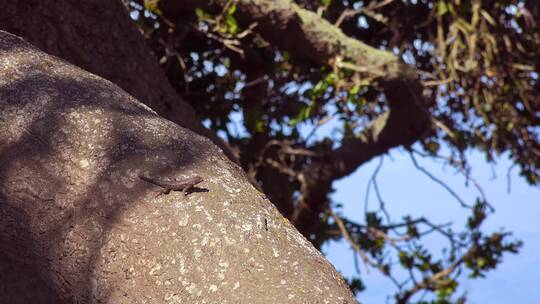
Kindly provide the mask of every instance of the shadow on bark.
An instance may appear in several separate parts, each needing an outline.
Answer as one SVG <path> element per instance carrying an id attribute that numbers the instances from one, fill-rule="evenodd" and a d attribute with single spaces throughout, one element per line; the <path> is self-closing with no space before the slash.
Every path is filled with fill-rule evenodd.
<path id="1" fill-rule="evenodd" d="M 100 92 L 112 91 L 110 85 L 104 85 L 102 79 L 80 79 L 42 73 L 44 67 L 30 64 L 22 66 L 27 76 L 0 86 L 0 104 L 5 115 L 0 122 L 0 129 L 8 130 L 0 140 L 0 290 L 2 303 L 55 303 L 90 302 L 94 287 L 93 270 L 104 239 L 121 214 L 130 208 L 132 203 L 136 203 L 148 188 L 142 187 L 131 189 L 115 183 L 109 174 L 115 168 L 122 167 L 126 170 L 145 167 L 157 176 L 168 176 L 169 170 L 153 170 L 154 164 L 144 164 L 139 154 L 131 151 L 146 151 L 150 154 L 165 149 L 172 150 L 173 147 L 148 146 L 139 139 L 140 134 L 132 134 L 129 125 L 136 116 L 156 116 L 143 107 L 134 103 L 127 106 L 119 99 L 121 95 L 113 91 L 110 103 L 98 102 Z M 70 130 L 75 126 L 66 124 L 65 113 L 85 114 L 94 110 L 102 110 L 110 114 L 112 124 L 109 128 L 103 155 L 94 155 L 95 158 L 105 158 L 108 165 L 92 178 L 93 184 L 88 186 L 86 192 L 75 193 L 70 190 L 78 187 L 76 163 L 67 163 L 64 153 L 71 153 L 58 146 L 58 142 L 69 142 Z M 191 162 L 191 155 L 184 153 L 168 156 L 175 169 Z M 124 199 L 113 199 L 103 196 L 99 185 L 110 185 L 110 192 Z M 0 43 L 0 53 L 7 54 L 20 51 Z M 59 168 L 48 167 L 47 163 L 64 166 Z M 45 62 L 46 68 L 53 67 L 56 63 Z M 99 124 L 94 130 L 106 133 Z M 15 140 L 13 134 L 23 134 Z M 102 290 L 100 294 L 106 294 L 110 291 Z M 70 282 L 78 282 L 73 287 Z"/>

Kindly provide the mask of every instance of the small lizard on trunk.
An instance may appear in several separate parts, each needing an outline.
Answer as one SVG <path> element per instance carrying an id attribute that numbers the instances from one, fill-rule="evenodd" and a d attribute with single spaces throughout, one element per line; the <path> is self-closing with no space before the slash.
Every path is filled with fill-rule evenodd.
<path id="1" fill-rule="evenodd" d="M 167 194 L 171 191 L 182 191 L 185 197 L 194 186 L 202 182 L 204 180 L 200 176 L 196 176 L 178 181 L 174 180 L 168 181 L 150 177 L 142 175 L 139 175 L 139 178 L 147 182 L 151 183 L 160 187 L 164 189 L 157 195 L 163 194 Z"/>

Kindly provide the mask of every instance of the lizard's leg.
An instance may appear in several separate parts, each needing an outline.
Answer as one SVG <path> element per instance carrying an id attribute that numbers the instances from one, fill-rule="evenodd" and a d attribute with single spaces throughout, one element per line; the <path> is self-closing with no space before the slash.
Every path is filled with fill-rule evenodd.
<path id="1" fill-rule="evenodd" d="M 193 186 L 189 186 L 185 188 L 181 191 L 183 192 L 184 196 L 187 196 L 189 193 L 191 189 L 192 191 Z"/>
<path id="2" fill-rule="evenodd" d="M 158 191 L 155 197 L 158 197 L 164 194 L 169 194 L 171 190 L 169 189 L 163 189 L 159 191 Z"/>

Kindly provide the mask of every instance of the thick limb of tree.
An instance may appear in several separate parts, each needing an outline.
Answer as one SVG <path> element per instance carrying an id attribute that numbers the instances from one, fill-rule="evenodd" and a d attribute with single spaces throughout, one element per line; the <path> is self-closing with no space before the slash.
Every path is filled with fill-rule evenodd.
<path id="1" fill-rule="evenodd" d="M 237 303 L 245 301 L 251 303 L 355 303 L 354 299 L 346 284 L 335 270 L 310 243 L 306 241 L 246 179 L 240 168 L 230 161 L 208 140 L 164 119 L 113 84 L 40 51 L 16 36 L 0 31 L 0 233 L 0 253 L 3 270 L 10 263 L 17 265 L 12 275 L 2 273 L 0 285 L 14 288 L 3 291 L 2 300 L 11 303 L 28 303 L 40 299 L 41 303 Z M 181 177 L 198 174 L 206 180 L 200 186 L 209 190 L 194 192 L 186 198 L 179 192 L 155 198 L 155 188 L 137 178 L 139 174 Z M 31 283 L 48 288 L 33 288 Z"/>

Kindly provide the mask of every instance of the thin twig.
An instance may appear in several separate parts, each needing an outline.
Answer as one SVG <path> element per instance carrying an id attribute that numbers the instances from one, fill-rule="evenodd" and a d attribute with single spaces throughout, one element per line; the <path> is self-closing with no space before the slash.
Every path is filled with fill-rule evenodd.
<path id="1" fill-rule="evenodd" d="M 372 177 L 373 179 L 373 184 L 375 191 L 377 197 L 379 202 L 379 207 L 385 216 L 388 224 L 391 222 L 389 213 L 386 209 L 385 204 L 379 189 L 377 181 L 377 176 L 383 164 L 383 158 L 381 155 L 379 163 Z"/>
<path id="2" fill-rule="evenodd" d="M 512 169 L 516 166 L 516 163 L 513 163 L 508 169 L 506 174 L 507 182 L 507 193 L 510 193 L 511 191 L 511 173 Z"/>
<path id="3" fill-rule="evenodd" d="M 474 187 L 476 188 L 480 195 L 483 201 L 492 213 L 495 209 L 489 203 L 486 195 L 483 189 L 476 179 L 471 176 L 470 169 L 466 165 L 466 161 L 460 161 L 455 159 L 451 157 L 446 157 L 438 155 L 428 155 L 427 157 L 435 157 L 443 160 L 455 168 L 457 168 L 460 173 L 465 177 L 467 182 L 469 181 L 473 183 Z M 417 154 L 423 157 L 426 157 L 425 155 L 418 151 L 411 149 L 412 152 Z"/>
<path id="4" fill-rule="evenodd" d="M 373 11 L 389 4 L 395 0 L 386 0 L 381 2 L 371 2 L 367 7 L 363 7 L 355 10 L 348 9 L 344 10 L 337 20 L 334 24 L 334 26 L 339 27 L 344 20 L 359 14 L 363 13 L 372 18 L 380 22 L 385 23 L 386 19 L 383 15 L 381 18 L 378 14 Z"/>
<path id="5" fill-rule="evenodd" d="M 329 208 L 329 212 L 339 228 L 342 234 L 349 243 L 351 246 L 358 254 L 362 259 L 365 265 L 370 265 L 374 267 L 376 266 L 374 262 L 371 261 L 364 250 L 353 240 L 342 219 L 338 216 L 336 214 L 333 210 Z"/>
<path id="6" fill-rule="evenodd" d="M 418 164 L 413 154 L 414 153 L 409 152 L 409 154 L 413 163 L 416 168 L 417 169 L 426 175 L 435 182 L 439 184 L 444 188 L 459 202 L 462 207 L 471 209 L 472 207 L 465 203 L 458 194 L 454 191 L 445 183 L 436 177 L 424 168 L 418 165 Z"/>

